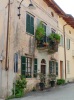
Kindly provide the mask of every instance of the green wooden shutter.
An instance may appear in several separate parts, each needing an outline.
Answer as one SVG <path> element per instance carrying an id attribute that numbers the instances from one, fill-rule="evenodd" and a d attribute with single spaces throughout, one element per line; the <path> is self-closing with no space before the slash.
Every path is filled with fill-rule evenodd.
<path id="1" fill-rule="evenodd" d="M 26 32 L 30 33 L 30 15 L 28 13 L 26 16 Z"/>
<path id="2" fill-rule="evenodd" d="M 37 58 L 35 58 L 34 61 L 34 77 L 37 77 Z"/>
<path id="3" fill-rule="evenodd" d="M 30 17 L 30 33 L 34 35 L 34 18 L 32 17 Z"/>
<path id="4" fill-rule="evenodd" d="M 52 61 L 49 61 L 49 72 L 51 75 L 52 71 Z"/>
<path id="5" fill-rule="evenodd" d="M 26 72 L 26 57 L 25 56 L 21 56 L 21 75 L 25 76 Z"/>
<path id="6" fill-rule="evenodd" d="M 56 62 L 56 75 L 58 75 L 58 62 Z"/>

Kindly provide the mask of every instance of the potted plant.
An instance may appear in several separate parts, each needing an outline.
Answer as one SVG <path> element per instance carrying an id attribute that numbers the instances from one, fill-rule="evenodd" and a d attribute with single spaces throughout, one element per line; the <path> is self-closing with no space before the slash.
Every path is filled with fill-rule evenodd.
<path id="1" fill-rule="evenodd" d="M 53 44 L 56 43 L 58 44 L 60 41 L 60 35 L 56 33 L 52 33 L 48 36 L 49 42 L 52 42 Z"/>
<path id="2" fill-rule="evenodd" d="M 58 51 L 58 45 L 60 42 L 60 38 L 59 34 L 55 33 L 51 33 L 48 37 L 49 47 L 48 51 L 49 53 L 53 53 Z"/>
<path id="3" fill-rule="evenodd" d="M 39 87 L 40 85 L 40 90 L 43 90 L 45 86 L 45 75 L 42 73 L 37 74 L 39 75 L 40 80 Z"/>
<path id="4" fill-rule="evenodd" d="M 52 88 L 53 87 L 55 86 L 56 79 L 56 75 L 52 73 L 48 75 L 49 79 L 49 84 L 50 82 Z"/>
<path id="5" fill-rule="evenodd" d="M 37 42 L 38 47 L 39 45 L 43 45 L 43 42 L 42 44 L 43 40 L 44 36 L 45 36 L 45 32 L 44 28 L 42 24 L 42 23 L 41 21 L 37 28 L 35 33 L 35 37 Z"/>
<path id="6" fill-rule="evenodd" d="M 36 34 L 36 40 L 40 40 L 39 41 L 45 36 L 45 32 L 44 28 L 42 24 L 42 23 L 41 21 L 36 30 L 35 36 Z"/>

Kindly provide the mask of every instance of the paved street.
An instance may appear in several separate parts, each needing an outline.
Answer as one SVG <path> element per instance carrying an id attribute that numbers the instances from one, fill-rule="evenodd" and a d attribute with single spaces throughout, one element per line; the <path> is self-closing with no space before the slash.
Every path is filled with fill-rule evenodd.
<path id="1" fill-rule="evenodd" d="M 65 86 L 61 86 L 54 88 L 50 88 L 52 89 L 45 90 L 42 92 L 43 91 L 32 92 L 28 94 L 23 98 L 19 99 L 13 99 L 16 100 L 74 100 L 74 84 L 70 83 L 72 84 L 63 85 Z"/>

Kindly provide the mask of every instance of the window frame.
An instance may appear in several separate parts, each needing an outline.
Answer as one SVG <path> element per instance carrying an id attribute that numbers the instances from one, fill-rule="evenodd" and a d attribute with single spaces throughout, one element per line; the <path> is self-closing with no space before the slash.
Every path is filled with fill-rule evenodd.
<path id="1" fill-rule="evenodd" d="M 55 64 L 59 62 L 55 62 L 53 61 L 51 60 L 51 62 L 54 62 L 52 64 L 52 68 L 49 63 L 49 74 L 54 74 L 58 76 L 59 75 L 55 73 L 58 73 L 56 69 L 57 68 L 59 67 L 55 66 L 57 65 Z M 50 70 L 50 66 L 52 69 L 51 68 L 52 72 Z M 50 61 L 49 61 L 49 62 L 50 62 Z"/>
<path id="2" fill-rule="evenodd" d="M 25 63 L 26 63 L 26 71 L 25 71 L 25 77 L 26 75 L 29 75 L 30 77 L 26 77 L 26 78 L 31 78 L 32 77 L 32 58 L 29 57 L 26 57 L 26 62 Z M 29 70 L 31 71 L 29 72 Z M 30 67 L 29 67 L 30 64 Z M 30 60 L 30 61 L 29 61 Z M 29 68 L 30 68 L 30 69 Z"/>

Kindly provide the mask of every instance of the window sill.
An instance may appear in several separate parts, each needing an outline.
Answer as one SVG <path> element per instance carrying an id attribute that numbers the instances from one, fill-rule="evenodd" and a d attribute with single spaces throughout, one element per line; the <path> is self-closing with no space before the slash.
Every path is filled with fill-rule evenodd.
<path id="1" fill-rule="evenodd" d="M 33 34 L 26 32 L 27 35 L 34 36 Z"/>
<path id="2" fill-rule="evenodd" d="M 64 47 L 64 45 L 59 44 L 59 47 Z"/>

